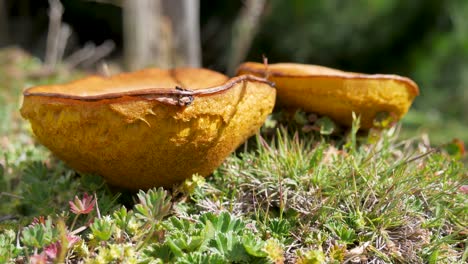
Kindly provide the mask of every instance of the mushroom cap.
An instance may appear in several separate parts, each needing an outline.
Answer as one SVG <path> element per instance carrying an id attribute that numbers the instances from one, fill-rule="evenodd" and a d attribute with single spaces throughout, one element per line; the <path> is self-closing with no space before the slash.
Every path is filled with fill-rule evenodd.
<path id="1" fill-rule="evenodd" d="M 168 186 L 180 182 L 196 173 L 206 176 L 213 172 L 231 152 L 257 131 L 274 107 L 276 92 L 271 83 L 264 79 L 248 75 L 228 79 L 225 75 L 205 69 L 181 68 L 171 70 L 151 69 L 105 77 L 92 76 L 63 85 L 50 85 L 33 87 L 24 91 L 24 99 L 21 111 L 22 116 L 30 121 L 34 133 L 40 142 L 71 167 L 81 172 L 100 174 L 112 185 L 132 189 L 146 189 L 155 186 Z"/>
<path id="2" fill-rule="evenodd" d="M 291 108 L 299 108 L 308 112 L 313 112 L 328 116 L 343 125 L 350 126 L 352 122 L 352 111 L 361 116 L 361 128 L 368 129 L 374 126 L 374 119 L 381 113 L 387 113 L 397 120 L 401 118 L 406 114 L 414 99 L 419 93 L 418 85 L 408 78 L 395 75 L 376 74 L 372 75 L 342 71 L 321 66 L 289 63 L 270 64 L 266 66 L 260 63 L 246 62 L 239 66 L 237 75 L 250 74 L 267 78 L 275 83 L 279 104 Z"/>

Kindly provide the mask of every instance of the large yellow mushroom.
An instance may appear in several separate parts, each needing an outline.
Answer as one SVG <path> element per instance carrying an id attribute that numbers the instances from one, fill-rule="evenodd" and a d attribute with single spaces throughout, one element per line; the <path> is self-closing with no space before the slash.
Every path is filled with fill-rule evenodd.
<path id="1" fill-rule="evenodd" d="M 406 114 L 414 99 L 419 93 L 418 87 L 411 79 L 395 75 L 385 75 L 381 74 L 371 75 L 341 71 L 320 66 L 290 63 L 266 64 L 247 62 L 238 67 L 238 75 L 251 74 L 268 78 L 276 84 L 278 101 L 281 105 L 291 108 L 299 108 L 308 112 L 313 112 L 328 116 L 343 125 L 350 126 L 352 122 L 352 113 L 354 112 L 361 117 L 361 128 L 368 129 L 374 126 L 374 119 L 380 114 L 387 114 L 398 120 Z"/>
<path id="2" fill-rule="evenodd" d="M 63 85 L 49 85 L 30 88 L 24 92 L 24 101 L 21 110 L 22 116 L 30 121 L 33 130 L 39 142 L 49 148 L 55 155 L 80 172 L 101 174 L 110 184 L 131 189 L 148 188 L 155 186 L 168 186 L 180 182 L 196 173 L 206 176 L 213 172 L 232 151 L 258 130 L 274 106 L 276 91 L 268 81 L 262 78 L 246 75 L 228 79 L 225 75 L 205 69 L 182 68 L 170 70 L 150 69 L 107 77 L 90 77 Z"/>

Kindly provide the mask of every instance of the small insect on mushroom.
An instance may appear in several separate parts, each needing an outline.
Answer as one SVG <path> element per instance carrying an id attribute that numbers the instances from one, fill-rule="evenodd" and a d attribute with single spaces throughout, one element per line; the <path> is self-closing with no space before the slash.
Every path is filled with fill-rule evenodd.
<path id="1" fill-rule="evenodd" d="M 181 94 L 177 96 L 177 102 L 179 106 L 188 106 L 193 102 L 194 98 L 192 95 L 185 95 Z M 181 87 L 177 86 L 174 88 L 179 91 L 189 92 L 193 92 L 191 90 L 185 89 Z"/>

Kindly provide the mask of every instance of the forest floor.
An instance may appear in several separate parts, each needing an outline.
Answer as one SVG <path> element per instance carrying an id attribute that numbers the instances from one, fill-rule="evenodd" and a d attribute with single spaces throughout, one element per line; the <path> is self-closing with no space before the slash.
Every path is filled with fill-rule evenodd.
<path id="1" fill-rule="evenodd" d="M 57 262 L 76 263 L 169 263 L 462 263 L 466 263 L 468 256 L 468 176 L 463 160 L 464 150 L 460 141 L 452 141 L 452 136 L 466 136 L 464 126 L 455 122 L 437 131 L 436 145 L 429 135 L 421 132 L 426 128 L 415 127 L 419 112 L 411 113 L 403 125 L 368 133 L 357 132 L 358 119 L 353 127 L 338 135 L 329 136 L 318 132 L 305 133 L 297 126 L 286 124 L 266 127 L 232 154 L 213 174 L 205 179 L 197 175 L 172 188 L 134 192 L 120 191 L 110 187 L 99 176 L 80 174 L 71 169 L 35 141 L 28 123 L 19 114 L 23 88 L 39 84 L 59 83 L 78 78 L 85 73 L 61 69 L 55 72 L 44 71 L 40 61 L 18 50 L 5 50 L 0 53 L 0 262 L 35 263 Z"/>

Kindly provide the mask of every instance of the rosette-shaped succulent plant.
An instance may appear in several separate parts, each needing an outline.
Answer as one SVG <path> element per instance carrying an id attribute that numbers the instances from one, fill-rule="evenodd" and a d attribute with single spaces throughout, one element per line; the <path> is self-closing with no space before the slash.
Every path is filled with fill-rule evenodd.
<path id="1" fill-rule="evenodd" d="M 107 77 L 89 77 L 66 84 L 39 86 L 27 89 L 24 93 L 24 101 L 21 110 L 22 116 L 30 121 L 34 133 L 39 141 L 73 168 L 81 172 L 100 174 L 111 184 L 129 189 L 148 188 L 155 186 L 168 186 L 180 182 L 196 173 L 206 176 L 213 172 L 231 152 L 257 131 L 274 107 L 276 91 L 266 79 L 245 75 L 230 79 L 219 73 L 204 69 L 181 68 L 172 70 L 150 69 Z"/>

